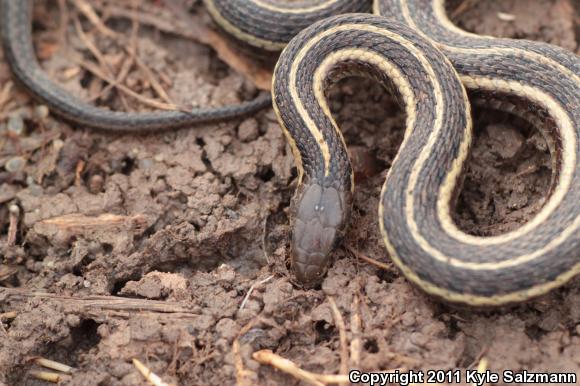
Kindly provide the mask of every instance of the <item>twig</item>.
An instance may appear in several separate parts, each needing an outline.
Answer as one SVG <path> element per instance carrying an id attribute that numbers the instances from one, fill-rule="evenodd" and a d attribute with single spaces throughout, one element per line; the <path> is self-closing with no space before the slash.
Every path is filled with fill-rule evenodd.
<path id="1" fill-rule="evenodd" d="M 252 384 L 251 380 L 248 376 L 254 373 L 253 372 L 244 368 L 243 359 L 241 355 L 239 339 L 254 327 L 259 320 L 259 318 L 254 318 L 244 326 L 240 330 L 234 341 L 232 346 L 232 350 L 234 358 L 234 362 L 236 371 L 236 382 L 237 386 L 247 386 Z"/>
<path id="2" fill-rule="evenodd" d="M 455 20 L 461 15 L 467 11 L 474 6 L 476 2 L 473 0 L 464 0 L 462 3 L 457 6 L 454 10 L 450 12 L 450 16 L 451 20 Z"/>
<path id="3" fill-rule="evenodd" d="M 267 226 L 268 220 L 270 216 L 270 212 L 269 211 L 266 217 L 265 216 L 262 232 L 262 241 L 261 239 L 262 246 L 262 250 L 266 261 L 269 266 L 270 262 L 270 259 L 267 250 Z"/>
<path id="4" fill-rule="evenodd" d="M 3 264 L 1 265 L 0 266 L 0 281 L 4 281 L 15 275 L 18 271 L 16 267 Z"/>
<path id="5" fill-rule="evenodd" d="M 321 386 L 332 384 L 344 383 L 348 384 L 349 380 L 348 375 L 317 374 L 302 369 L 293 362 L 280 356 L 275 354 L 270 350 L 261 350 L 253 353 L 252 358 L 262 364 L 274 367 L 312 385 Z M 385 371 L 375 371 L 373 372 L 392 373 L 406 371 L 406 368 L 399 368 Z"/>
<path id="6" fill-rule="evenodd" d="M 61 363 L 44 358 L 40 357 L 36 358 L 35 358 L 34 362 L 40 366 L 57 371 L 68 374 L 72 374 L 72 373 L 75 369 L 76 368 Z"/>
<path id="7" fill-rule="evenodd" d="M 351 336 L 352 334 L 350 349 L 351 368 L 356 369 L 360 368 L 361 355 L 362 347 L 361 336 L 362 326 L 362 322 L 360 314 L 360 304 L 359 293 L 356 291 L 353 297 L 353 301 L 351 307 Z"/>
<path id="8" fill-rule="evenodd" d="M 145 216 L 140 214 L 129 216 L 106 213 L 97 216 L 87 216 L 80 214 L 71 214 L 42 220 L 37 223 L 37 226 L 49 226 L 57 228 L 59 230 L 74 232 L 82 232 L 85 230 L 90 230 L 106 228 L 122 228 L 125 230 L 134 230 L 138 231 L 146 225 L 146 220 Z"/>
<path id="9" fill-rule="evenodd" d="M 130 70 L 135 62 L 135 55 L 130 55 L 124 59 L 119 71 L 116 77 L 114 83 L 110 83 L 103 88 L 99 93 L 99 94 L 92 98 L 91 98 L 90 102 L 100 98 L 118 85 L 123 83 L 128 75 Z M 131 45 L 129 49 L 125 49 L 125 51 L 129 50 L 129 52 L 136 52 L 136 46 L 138 30 L 139 24 L 134 22 L 132 28 L 130 40 Z M 125 45 L 121 43 L 124 48 Z"/>
<path id="10" fill-rule="evenodd" d="M 113 78 L 113 71 L 111 67 L 104 57 L 100 50 L 98 48 L 85 33 L 77 16 L 73 17 L 75 28 L 81 40 L 94 57 L 95 57 L 108 78 Z M 123 105 L 127 110 L 129 107 L 127 101 L 124 95 L 121 93 L 119 96 Z M 115 85 L 119 84 L 115 82 Z"/>
<path id="11" fill-rule="evenodd" d="M 177 35 L 187 39 L 203 43 L 200 39 L 199 30 L 196 26 L 189 26 L 183 21 L 178 19 L 168 20 L 161 18 L 154 14 L 126 8 L 110 4 L 106 6 L 106 11 L 109 17 L 122 18 L 133 20 L 139 20 L 140 23 L 154 28 L 162 32 Z M 96 9 L 105 10 L 104 6 L 97 4 L 95 4 Z"/>
<path id="12" fill-rule="evenodd" d="M 77 186 L 77 187 L 81 186 L 82 180 L 82 173 L 87 163 L 83 160 L 79 160 L 76 165 L 75 170 L 75 186 Z"/>
<path id="13" fill-rule="evenodd" d="M 97 60 L 103 69 L 107 72 L 107 76 L 112 77 L 113 73 L 112 69 L 105 59 L 103 55 L 96 45 L 92 41 L 84 31 L 79 20 L 76 14 L 73 18 L 75 28 L 81 40 L 85 46 Z"/>
<path id="14" fill-rule="evenodd" d="M 116 88 L 116 85 L 122 84 L 125 80 L 131 69 L 134 63 L 134 57 L 128 56 L 124 60 L 118 73 L 115 79 L 114 83 L 110 83 L 105 86 L 98 94 L 88 100 L 92 102 L 102 97 L 108 93 L 111 89 Z"/>
<path id="15" fill-rule="evenodd" d="M 133 358 L 132 361 L 134 365 L 137 369 L 151 385 L 158 386 L 172 386 L 172 385 L 164 382 L 159 376 L 154 373 L 142 363 L 137 359 Z"/>
<path id="16" fill-rule="evenodd" d="M 54 383 L 59 383 L 64 380 L 70 377 L 68 376 L 63 374 L 41 371 L 37 371 L 33 370 L 29 372 L 31 376 L 39 380 Z"/>
<path id="17" fill-rule="evenodd" d="M 157 79 L 149 67 L 135 54 L 135 62 L 138 68 L 142 71 L 156 93 L 162 100 L 169 104 L 174 104 L 173 102 L 161 84 Z"/>
<path id="18" fill-rule="evenodd" d="M 0 111 L 2 111 L 2 109 L 6 103 L 10 100 L 10 97 L 13 85 L 12 81 L 7 81 L 0 92 Z"/>
<path id="19" fill-rule="evenodd" d="M 235 339 L 233 343 L 232 349 L 233 353 L 236 372 L 236 386 L 247 386 L 251 385 L 251 379 L 248 377 L 252 372 L 244 367 L 243 360 L 240 350 L 240 344 L 238 339 Z"/>
<path id="20" fill-rule="evenodd" d="M 168 104 L 151 99 L 143 96 L 135 92 L 129 88 L 121 84 L 118 84 L 115 80 L 108 77 L 100 71 L 97 67 L 90 63 L 79 59 L 76 59 L 77 63 L 81 66 L 87 70 L 100 78 L 105 81 L 115 86 L 116 88 L 147 106 L 162 110 L 177 111 L 185 111 L 185 109 L 173 104 Z"/>
<path id="21" fill-rule="evenodd" d="M 140 26 L 140 22 L 138 18 L 134 17 L 131 17 L 132 23 L 132 28 L 130 41 L 131 45 L 127 47 L 123 45 L 125 51 L 134 61 L 137 66 L 143 73 L 158 96 L 167 103 L 173 104 L 173 102 L 161 84 L 157 79 L 149 67 L 139 58 L 138 53 L 137 37 Z M 132 2 L 133 6 L 136 2 Z"/>
<path id="22" fill-rule="evenodd" d="M 347 375 L 348 373 L 349 358 L 348 351 L 348 347 L 346 331 L 346 327 L 342 316 L 333 298 L 329 296 L 328 300 L 330 304 L 334 319 L 337 326 L 339 332 L 340 346 L 340 357 L 341 361 L 340 366 L 340 375 Z M 345 385 L 342 382 L 341 385 Z"/>
<path id="23" fill-rule="evenodd" d="M 16 242 L 18 228 L 18 224 L 20 213 L 20 208 L 15 204 L 11 204 L 9 207 L 9 226 L 7 238 L 7 242 L 6 242 L 8 246 L 15 246 Z"/>
<path id="24" fill-rule="evenodd" d="M 390 270 L 392 267 L 385 263 L 383 263 L 369 257 L 368 257 L 352 248 L 348 248 L 357 258 L 362 260 L 379 268 L 386 270 Z"/>
<path id="25" fill-rule="evenodd" d="M 58 0 L 58 5 L 60 17 L 59 16 L 58 39 L 61 45 L 65 45 L 66 39 L 66 33 L 68 25 L 69 19 L 69 13 L 67 5 L 66 0 Z"/>
<path id="26" fill-rule="evenodd" d="M 485 373 L 488 369 L 488 361 L 486 357 L 482 357 L 478 364 L 477 371 L 479 373 Z M 478 386 L 474 383 L 472 383 L 473 386 Z"/>
<path id="27" fill-rule="evenodd" d="M 74 4 L 77 8 L 95 27 L 101 33 L 106 36 L 113 38 L 117 36 L 116 32 L 110 29 L 104 24 L 95 11 L 91 5 L 91 4 L 84 0 L 72 0 Z"/>
<path id="28" fill-rule="evenodd" d="M 9 311 L 11 312 L 7 312 L 0 314 L 0 321 L 6 320 L 10 320 L 16 318 L 16 316 L 19 314 L 15 311 Z"/>
<path id="29" fill-rule="evenodd" d="M 274 276 L 275 275 L 270 275 L 270 276 L 263 280 L 259 282 L 252 284 L 252 285 L 248 291 L 241 304 L 239 310 L 242 310 L 245 306 L 255 288 L 259 287 L 259 286 L 264 284 L 271 280 Z"/>
<path id="30" fill-rule="evenodd" d="M 279 356 L 268 350 L 262 350 L 260 351 L 254 352 L 252 356 L 254 360 L 258 361 L 259 363 L 272 366 L 295 377 L 296 378 L 315 386 L 324 386 L 325 384 L 317 379 L 313 373 L 304 370 L 297 366 L 294 362 Z"/>
<path id="31" fill-rule="evenodd" d="M 113 17 L 130 18 L 128 19 L 137 18 L 142 23 L 152 27 L 162 32 L 170 33 L 196 42 L 210 46 L 215 50 L 220 58 L 236 71 L 245 75 L 261 90 L 269 90 L 271 86 L 271 71 L 264 68 L 258 63 L 232 50 L 220 35 L 206 26 L 199 23 L 192 24 L 191 22 L 176 18 L 169 20 L 165 20 L 149 13 L 135 11 L 111 5 L 105 8 L 109 15 Z"/>
<path id="32" fill-rule="evenodd" d="M 53 300 L 58 301 L 59 305 L 66 313 L 84 315 L 93 315 L 97 317 L 111 316 L 126 317 L 133 317 L 136 313 L 140 314 L 144 317 L 148 316 L 157 317 L 167 317 L 173 320 L 180 319 L 196 319 L 200 314 L 191 310 L 182 304 L 177 302 L 160 301 L 112 296 L 92 296 L 78 297 L 59 295 L 44 292 L 15 288 L 0 287 L 0 298 L 2 298 L 4 304 L 10 304 L 12 308 L 17 310 L 26 308 L 29 301 L 34 299 L 44 301 L 48 301 Z"/>

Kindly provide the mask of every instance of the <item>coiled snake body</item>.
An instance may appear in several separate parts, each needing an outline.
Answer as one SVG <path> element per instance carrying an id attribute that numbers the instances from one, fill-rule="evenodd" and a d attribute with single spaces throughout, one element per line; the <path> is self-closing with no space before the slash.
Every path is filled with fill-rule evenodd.
<path id="1" fill-rule="evenodd" d="M 394 91 L 403 104 L 407 117 L 405 138 L 383 185 L 379 208 L 379 224 L 390 257 L 409 280 L 428 293 L 446 301 L 477 306 L 495 306 L 528 300 L 558 287 L 580 272 L 580 59 L 572 53 L 547 44 L 521 40 L 499 39 L 470 34 L 455 27 L 446 17 L 443 0 L 375 0 L 374 4 L 361 0 L 306 0 L 287 2 L 276 0 L 203 0 L 216 23 L 242 43 L 271 52 L 280 51 L 294 35 L 298 34 L 283 51 L 275 69 L 272 93 L 275 109 L 293 152 L 299 171 L 299 183 L 292 205 L 292 259 L 297 278 L 308 285 L 320 281 L 331 262 L 329 256 L 345 233 L 351 208 L 354 184 L 345 142 L 331 114 L 325 94 L 328 84 L 348 75 L 370 76 Z M 463 233 L 453 222 L 450 215 L 462 169 L 473 137 L 469 102 L 464 86 L 473 94 L 473 101 L 483 100 L 540 123 L 551 147 L 554 170 L 552 188 L 544 206 L 534 218 L 516 230 L 499 236 L 482 238 Z M 48 80 L 35 61 L 32 49 L 25 1 L 1 0 L 3 39 L 7 58 L 22 84 L 61 115 L 85 125 L 116 130 L 165 128 L 176 122 L 229 118 L 264 106 L 264 99 L 221 111 L 217 114 L 203 110 L 200 114 L 168 113 L 170 118 L 157 116 L 153 123 L 143 115 L 107 112 L 79 103 Z M 346 12 L 364 12 L 372 9 L 374 15 L 360 13 L 334 16 Z"/>

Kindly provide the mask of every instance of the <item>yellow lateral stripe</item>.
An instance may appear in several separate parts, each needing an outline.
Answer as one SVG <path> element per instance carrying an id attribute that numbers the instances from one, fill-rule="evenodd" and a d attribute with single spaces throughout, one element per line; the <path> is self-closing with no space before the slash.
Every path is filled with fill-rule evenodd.
<path id="1" fill-rule="evenodd" d="M 416 106 L 415 98 L 410 84 L 401 71 L 391 62 L 386 58 L 374 52 L 360 48 L 347 48 L 339 51 L 335 51 L 325 58 L 315 71 L 314 80 L 314 90 L 315 96 L 324 113 L 331 123 L 346 149 L 346 144 L 341 131 L 333 117 L 323 90 L 324 82 L 329 72 L 335 64 L 351 59 L 359 60 L 374 65 L 387 75 L 391 81 L 395 84 L 400 95 L 403 100 L 405 105 L 407 121 L 406 126 L 409 132 L 414 126 L 416 113 L 415 104 Z M 351 191 L 354 190 L 354 173 L 351 173 Z M 406 139 L 411 134 L 405 133 Z"/>
<path id="2" fill-rule="evenodd" d="M 514 52 L 521 56 L 557 69 L 572 79 L 577 83 L 580 83 L 580 76 L 553 59 L 531 51 L 520 48 L 497 47 L 481 48 L 466 48 L 449 45 L 434 40 L 422 31 L 417 25 L 411 14 L 408 4 L 408 0 L 400 0 L 402 7 L 404 19 L 409 26 L 426 38 L 432 41 L 442 49 L 467 55 L 496 54 L 514 54 Z M 433 0 L 433 9 L 441 26 L 454 33 L 476 39 L 483 40 L 493 40 L 497 38 L 490 36 L 473 34 L 461 29 L 451 22 L 447 16 L 444 5 L 445 0 Z M 375 0 L 376 7 L 373 12 L 380 16 L 380 10 L 378 5 L 381 0 Z"/>
<path id="3" fill-rule="evenodd" d="M 448 194 L 453 190 L 460 170 L 454 168 L 448 175 L 441 189 L 438 205 L 438 211 L 443 229 L 451 236 L 463 242 L 475 245 L 486 246 L 509 242 L 528 233 L 542 225 L 557 209 L 569 191 L 573 180 L 577 161 L 576 149 L 577 142 L 574 124 L 564 109 L 549 95 L 531 86 L 525 86 L 516 82 L 503 81 L 481 77 L 462 77 L 462 82 L 469 87 L 487 90 L 498 90 L 529 99 L 548 110 L 558 126 L 562 145 L 561 149 L 562 159 L 557 185 L 547 202 L 537 214 L 529 221 L 516 230 L 502 235 L 490 237 L 479 237 L 467 234 L 459 230 L 451 218 L 449 202 L 444 202 L 443 195 Z M 530 254 L 528 260 L 522 256 L 509 260 L 510 265 L 524 263 L 531 260 L 533 256 L 539 256 L 543 249 Z M 495 263 L 495 266 L 504 266 L 508 261 L 500 263 Z M 477 266 L 483 267 L 487 265 L 483 263 Z"/>
<path id="4" fill-rule="evenodd" d="M 271 92 L 272 96 L 273 108 L 279 124 L 282 129 L 285 136 L 293 154 L 298 171 L 298 184 L 300 185 L 303 179 L 304 173 L 303 161 L 295 140 L 285 125 L 280 113 L 279 108 L 276 102 L 274 87 L 276 80 L 275 76 L 276 72 L 275 70 L 272 76 L 272 88 Z"/>
<path id="5" fill-rule="evenodd" d="M 453 46 L 434 40 L 422 31 L 417 25 L 411 14 L 407 0 L 400 0 L 403 11 L 403 17 L 409 26 L 426 38 L 432 41 L 443 50 L 461 53 L 467 55 L 498 54 L 496 55 L 509 54 L 514 55 L 514 53 L 533 61 L 543 64 L 547 66 L 557 68 L 559 72 L 564 73 L 576 83 L 580 83 L 580 76 L 551 58 L 539 54 L 535 52 L 523 49 L 519 47 L 515 48 L 503 47 L 475 48 L 466 48 Z M 433 10 L 442 26 L 451 32 L 472 38 L 482 40 L 492 40 L 497 39 L 493 36 L 481 35 L 477 35 L 463 30 L 455 25 L 447 16 L 445 12 L 445 0 L 433 0 Z M 377 5 L 375 13 L 380 16 L 380 11 L 378 4 L 381 0 L 375 0 Z"/>
<path id="6" fill-rule="evenodd" d="M 461 81 L 468 87 L 477 89 L 498 90 L 512 93 L 521 97 L 530 98 L 548 110 L 556 121 L 562 133 L 562 153 L 563 163 L 557 186 L 563 189 L 558 188 L 539 212 L 533 219 L 514 231 L 502 235 L 489 237 L 479 237 L 467 234 L 459 230 L 449 215 L 449 202 L 442 204 L 446 196 L 440 195 L 438 206 L 447 208 L 447 212 L 439 212 L 443 227 L 448 234 L 458 240 L 469 244 L 482 246 L 495 245 L 507 242 L 522 236 L 536 228 L 551 215 L 563 199 L 570 186 L 576 162 L 576 137 L 573 124 L 569 116 L 553 98 L 534 87 L 521 85 L 517 82 L 508 82 L 497 79 L 481 77 L 467 77 L 463 76 Z M 580 84 L 580 77 L 554 60 L 526 50 L 517 50 L 522 55 L 556 68 Z M 465 49 L 439 44 L 445 49 L 466 53 L 479 54 L 490 51 L 500 53 L 507 51 L 513 53 L 513 50 L 499 48 L 479 49 Z M 404 17 L 408 24 L 428 38 L 417 26 L 410 14 L 407 0 L 401 0 Z M 457 176 L 456 163 L 448 177 L 448 182 L 441 187 L 447 190 L 454 186 Z M 434 6 L 444 13 L 444 5 L 442 1 L 435 0 Z M 456 32 L 457 28 L 451 30 Z"/>
<path id="7" fill-rule="evenodd" d="M 277 42 L 259 38 L 243 31 L 231 23 L 221 15 L 215 4 L 215 0 L 203 0 L 206 8 L 216 23 L 228 33 L 240 40 L 248 43 L 254 46 L 270 51 L 281 51 L 286 45 L 286 43 Z"/>
<path id="8" fill-rule="evenodd" d="M 328 146 L 322 134 L 318 129 L 306 109 L 298 94 L 296 80 L 297 73 L 305 57 L 313 46 L 325 37 L 341 31 L 356 30 L 382 35 L 400 44 L 412 53 L 432 77 L 434 79 L 436 100 L 440 102 L 436 105 L 440 107 L 442 100 L 441 87 L 438 83 L 433 70 L 429 62 L 421 51 L 410 41 L 398 35 L 391 31 L 371 25 L 365 24 L 344 24 L 327 30 L 320 33 L 309 40 L 301 49 L 294 59 L 291 66 L 289 79 L 290 85 L 289 87 L 294 104 L 309 130 L 319 145 L 321 150 L 325 164 L 325 175 L 329 175 L 329 169 L 330 155 Z M 441 118 L 437 123 L 441 125 Z"/>
<path id="9" fill-rule="evenodd" d="M 247 0 L 262 8 L 275 12 L 283 13 L 304 14 L 323 10 L 328 7 L 339 1 L 340 0 L 330 0 L 324 1 L 317 5 L 310 6 L 306 6 L 302 8 L 298 8 L 284 7 L 284 4 L 276 5 L 259 0 Z"/>

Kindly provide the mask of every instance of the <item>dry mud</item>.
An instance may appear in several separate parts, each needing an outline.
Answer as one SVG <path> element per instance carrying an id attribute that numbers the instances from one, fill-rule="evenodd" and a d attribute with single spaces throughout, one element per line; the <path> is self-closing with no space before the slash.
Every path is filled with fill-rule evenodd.
<path id="1" fill-rule="evenodd" d="M 15 171 L 0 168 L 0 238 L 4 260 L 0 274 L 0 301 L 0 385 L 42 385 L 29 377 L 33 357 L 41 356 L 71 365 L 77 369 L 64 385 L 143 385 L 143 380 L 130 362 L 137 357 L 166 381 L 182 385 L 235 384 L 236 358 L 240 357 L 250 383 L 264 385 L 295 385 L 301 382 L 251 359 L 254 351 L 267 348 L 313 372 L 338 373 L 340 362 L 339 332 L 328 298 L 335 300 L 345 322 L 348 341 L 359 337 L 362 370 L 472 368 L 485 356 L 492 370 L 580 371 L 580 283 L 579 279 L 541 299 L 514 308 L 485 312 L 457 309 L 436 302 L 412 287 L 390 263 L 379 233 L 376 214 L 381 183 L 403 137 L 404 115 L 390 97 L 374 82 L 347 79 L 332 90 L 332 105 L 350 146 L 362 152 L 379 171 L 358 183 L 351 227 L 321 288 L 304 290 L 294 284 L 288 269 L 288 219 L 286 210 L 295 185 L 296 169 L 272 110 L 241 121 L 146 136 L 103 134 L 71 126 L 54 117 L 38 118 L 38 106 L 15 85 L 0 113 L 1 164 L 22 156 L 26 163 Z M 550 187 L 551 163 L 547 146 L 539 132 L 509 117 L 476 109 L 476 138 L 455 217 L 461 228 L 472 234 L 495 235 L 518 227 L 539 210 Z M 211 48 L 143 26 L 136 41 L 143 63 L 166 78 L 165 86 L 172 100 L 200 105 L 233 103 L 256 93 L 250 84 L 217 59 Z M 578 3 L 573 0 L 497 0 L 474 3 L 463 9 L 459 0 L 451 3 L 455 21 L 468 30 L 483 34 L 545 41 L 578 52 Z M 35 40 L 44 67 L 73 94 L 116 109 L 142 109 L 129 98 L 128 106 L 97 79 L 70 62 L 70 56 L 88 55 L 76 33 L 69 33 L 67 44 L 61 44 L 62 31 L 56 2 L 43 2 L 35 8 Z M 147 96 L 154 96 L 142 71 L 129 72 L 125 84 Z M 17 204 L 21 210 L 15 246 L 8 246 L 9 204 Z M 122 51 L 103 36 L 97 43 L 109 62 L 118 70 Z M 187 4 L 193 24 L 207 21 L 203 7 L 190 0 Z M 387 263 L 387 269 L 379 269 L 355 258 L 353 251 Z M 110 25 L 120 32 L 131 34 L 130 21 L 112 18 Z M 24 117 L 24 131 L 16 134 L 6 128 L 13 117 Z M 0 55 L 0 87 L 12 78 Z M 173 12 L 158 1 L 142 5 L 146 11 L 156 6 L 160 14 Z M 362 318 L 361 332 L 357 333 L 353 316 Z M 124 300 L 117 308 L 111 296 Z M 507 22 L 500 13 L 516 17 Z"/>

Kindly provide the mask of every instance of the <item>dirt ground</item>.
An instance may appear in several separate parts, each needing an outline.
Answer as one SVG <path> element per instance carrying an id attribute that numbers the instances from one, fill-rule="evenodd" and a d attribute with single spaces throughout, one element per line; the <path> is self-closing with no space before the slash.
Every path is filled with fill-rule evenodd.
<path id="1" fill-rule="evenodd" d="M 241 384 L 296 385 L 301 381 L 252 359 L 253 352 L 268 349 L 310 371 L 338 375 L 346 347 L 340 333 L 353 348 L 348 367 L 366 370 L 475 368 L 485 357 L 491 370 L 580 371 L 580 279 L 538 300 L 510 309 L 482 312 L 453 308 L 430 299 L 410 285 L 390 263 L 379 232 L 376 214 L 381 183 L 402 139 L 404 116 L 388 94 L 371 81 L 349 80 L 340 83 L 331 92 L 331 103 L 349 144 L 376 172 L 359 180 L 350 230 L 322 287 L 307 291 L 294 284 L 288 268 L 288 205 L 295 185 L 296 169 L 282 133 L 271 110 L 241 121 L 146 136 L 121 136 L 95 132 L 64 123 L 29 98 L 17 85 L 13 85 L 8 67 L 0 53 L 0 255 L 0 385 L 43 385 L 30 374 L 40 369 L 33 359 L 40 356 L 75 367 L 73 374 L 63 377 L 63 385 L 142 385 L 144 381 L 131 362 L 135 357 L 168 382 L 181 385 Z M 130 39 L 140 58 L 136 62 L 110 37 L 105 36 L 70 4 L 64 12 L 57 1 L 40 1 L 35 8 L 35 43 L 44 68 L 69 91 L 93 103 L 121 110 L 144 110 L 150 108 L 111 87 L 89 71 L 86 63 L 103 66 L 126 86 L 149 99 L 159 96 L 157 85 L 166 90 L 170 100 L 183 105 L 221 105 L 249 98 L 257 92 L 250 82 L 219 60 L 213 50 L 182 34 L 166 32 L 177 21 L 195 24 L 210 23 L 200 1 L 95 1 L 90 2 L 109 27 Z M 547 145 L 540 133 L 512 117 L 475 110 L 477 135 L 455 218 L 462 229 L 476 235 L 495 235 L 518 227 L 536 213 L 546 198 L 551 178 L 551 162 Z M 490 35 L 541 40 L 578 52 L 580 0 L 530 0 L 456 1 L 449 7 L 455 21 L 467 30 Z M 361 254 L 385 263 L 381 269 L 360 259 Z M 92 41 L 104 62 L 95 61 L 88 47 Z M 126 17 L 136 2 L 138 18 Z"/>

